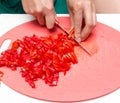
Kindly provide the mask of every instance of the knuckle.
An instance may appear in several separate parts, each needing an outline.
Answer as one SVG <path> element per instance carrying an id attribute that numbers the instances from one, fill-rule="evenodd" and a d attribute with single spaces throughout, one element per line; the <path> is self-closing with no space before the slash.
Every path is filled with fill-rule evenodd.
<path id="1" fill-rule="evenodd" d="M 47 7 L 49 11 L 50 10 L 53 10 L 54 8 L 54 6 L 52 4 Z"/>
<path id="2" fill-rule="evenodd" d="M 52 5 L 48 7 L 47 6 L 47 10 L 48 14 L 54 11 L 54 7 Z"/>
<path id="3" fill-rule="evenodd" d="M 40 8 L 36 8 L 38 7 L 34 8 L 30 8 L 25 10 L 25 12 L 29 14 L 42 13 L 42 9 Z"/>
<path id="4" fill-rule="evenodd" d="M 76 2 L 73 8 L 75 12 L 76 11 L 81 10 L 83 7 L 82 2 L 78 1 L 80 2 Z"/>
<path id="5" fill-rule="evenodd" d="M 29 9 L 27 9 L 24 11 L 28 14 L 33 14 L 33 10 Z"/>
<path id="6" fill-rule="evenodd" d="M 87 0 L 86 3 L 87 6 L 91 6 L 92 4 L 93 3 L 89 0 Z"/>
<path id="7" fill-rule="evenodd" d="M 88 22 L 87 24 L 88 28 L 92 28 L 97 24 L 93 22 L 92 22 Z"/>
<path id="8" fill-rule="evenodd" d="M 44 9 L 38 6 L 32 10 L 34 11 L 32 12 L 37 13 L 42 13 L 43 10 Z"/>

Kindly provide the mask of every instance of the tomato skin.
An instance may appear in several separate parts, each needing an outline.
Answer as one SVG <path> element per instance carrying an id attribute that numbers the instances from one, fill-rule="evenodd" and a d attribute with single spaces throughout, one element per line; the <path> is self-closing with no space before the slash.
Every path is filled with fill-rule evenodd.
<path id="1" fill-rule="evenodd" d="M 68 38 L 68 36 L 61 33 L 55 38 L 51 37 L 40 37 L 40 38 L 35 35 L 31 36 L 30 37 L 26 36 L 21 40 L 18 39 L 12 43 L 12 45 L 11 49 L 9 49 L 1 53 L 0 60 L 0 67 L 5 66 L 9 67 L 12 71 L 17 70 L 18 67 L 21 68 L 20 72 L 23 78 L 25 78 L 25 81 L 33 88 L 35 88 L 35 81 L 39 80 L 40 79 L 50 86 L 57 86 L 57 85 L 59 78 L 59 74 L 61 71 L 65 75 L 69 70 L 71 66 L 71 64 L 75 64 L 78 63 L 77 58 L 74 52 L 74 46 L 76 46 L 75 42 L 72 39 Z M 2 72 L 0 72 L 0 77 L 3 76 Z"/>

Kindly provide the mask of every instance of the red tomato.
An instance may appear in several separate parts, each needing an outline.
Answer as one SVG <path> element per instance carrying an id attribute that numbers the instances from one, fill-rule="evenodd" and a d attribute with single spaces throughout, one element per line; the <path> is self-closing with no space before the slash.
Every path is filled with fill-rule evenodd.
<path id="1" fill-rule="evenodd" d="M 25 77 L 25 81 L 33 88 L 35 88 L 35 81 L 40 79 L 44 81 L 47 84 L 51 86 L 56 86 L 59 78 L 59 73 L 62 72 L 65 74 L 70 68 L 71 64 L 74 64 L 78 62 L 77 59 L 77 58 L 74 52 L 74 46 L 76 45 L 74 41 L 71 39 L 67 37 L 68 36 L 61 33 L 56 38 L 48 37 L 40 37 L 40 38 L 35 35 L 34 35 L 30 37 L 26 36 L 21 40 L 17 40 L 13 42 L 11 49 L 7 50 L 2 53 L 1 52 L 0 61 L 0 67 L 5 66 L 9 67 L 12 70 L 17 70 L 17 66 L 21 68 L 21 74 L 24 79 Z M 3 76 L 2 72 L 0 72 L 0 77 Z"/>

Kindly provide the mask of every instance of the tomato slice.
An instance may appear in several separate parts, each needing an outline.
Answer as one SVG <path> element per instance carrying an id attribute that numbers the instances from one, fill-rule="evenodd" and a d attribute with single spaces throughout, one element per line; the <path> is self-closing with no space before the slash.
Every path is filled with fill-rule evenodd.
<path id="1" fill-rule="evenodd" d="M 23 37 L 22 41 L 21 39 L 20 41 L 19 39 L 13 42 L 12 45 L 11 49 L 9 49 L 1 53 L 0 60 L 0 67 L 5 66 L 9 67 L 12 70 L 17 70 L 18 67 L 21 68 L 20 72 L 23 78 L 25 78 L 25 81 L 33 88 L 35 88 L 35 81 L 40 79 L 50 86 L 56 86 L 58 82 L 59 78 L 59 73 L 62 72 L 64 73 L 64 76 L 70 68 L 71 66 L 71 64 L 75 64 L 78 63 L 77 58 L 74 52 L 74 46 L 76 45 L 74 41 L 72 39 L 68 38 L 68 36 L 61 33 L 54 38 L 52 37 L 40 37 L 40 38 L 35 35 L 29 37 L 27 36 Z M 2 71 L 1 73 L 0 71 L 0 77 L 4 76 L 3 75 Z"/>

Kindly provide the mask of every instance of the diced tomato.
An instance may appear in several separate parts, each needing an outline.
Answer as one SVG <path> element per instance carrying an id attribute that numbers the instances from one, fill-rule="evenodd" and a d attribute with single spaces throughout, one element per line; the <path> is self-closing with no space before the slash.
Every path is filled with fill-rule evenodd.
<path id="1" fill-rule="evenodd" d="M 77 58 L 74 52 L 74 46 L 76 45 L 74 41 L 72 39 L 68 38 L 68 36 L 61 33 L 57 35 L 59 36 L 55 38 L 49 37 L 40 37 L 40 38 L 35 35 L 31 36 L 30 37 L 26 36 L 21 40 L 19 40 L 19 39 L 13 42 L 12 45 L 11 49 L 9 49 L 1 53 L 0 60 L 0 67 L 5 66 L 9 67 L 12 70 L 17 70 L 18 67 L 21 68 L 20 72 L 23 78 L 25 78 L 25 81 L 33 88 L 35 88 L 35 81 L 40 79 L 46 81 L 44 82 L 50 86 L 56 86 L 58 82 L 59 77 L 59 73 L 62 72 L 65 74 L 70 68 L 71 64 L 74 64 L 78 62 L 77 59 Z M 0 77 L 4 75 L 2 74 L 4 73 L 0 72 Z"/>

